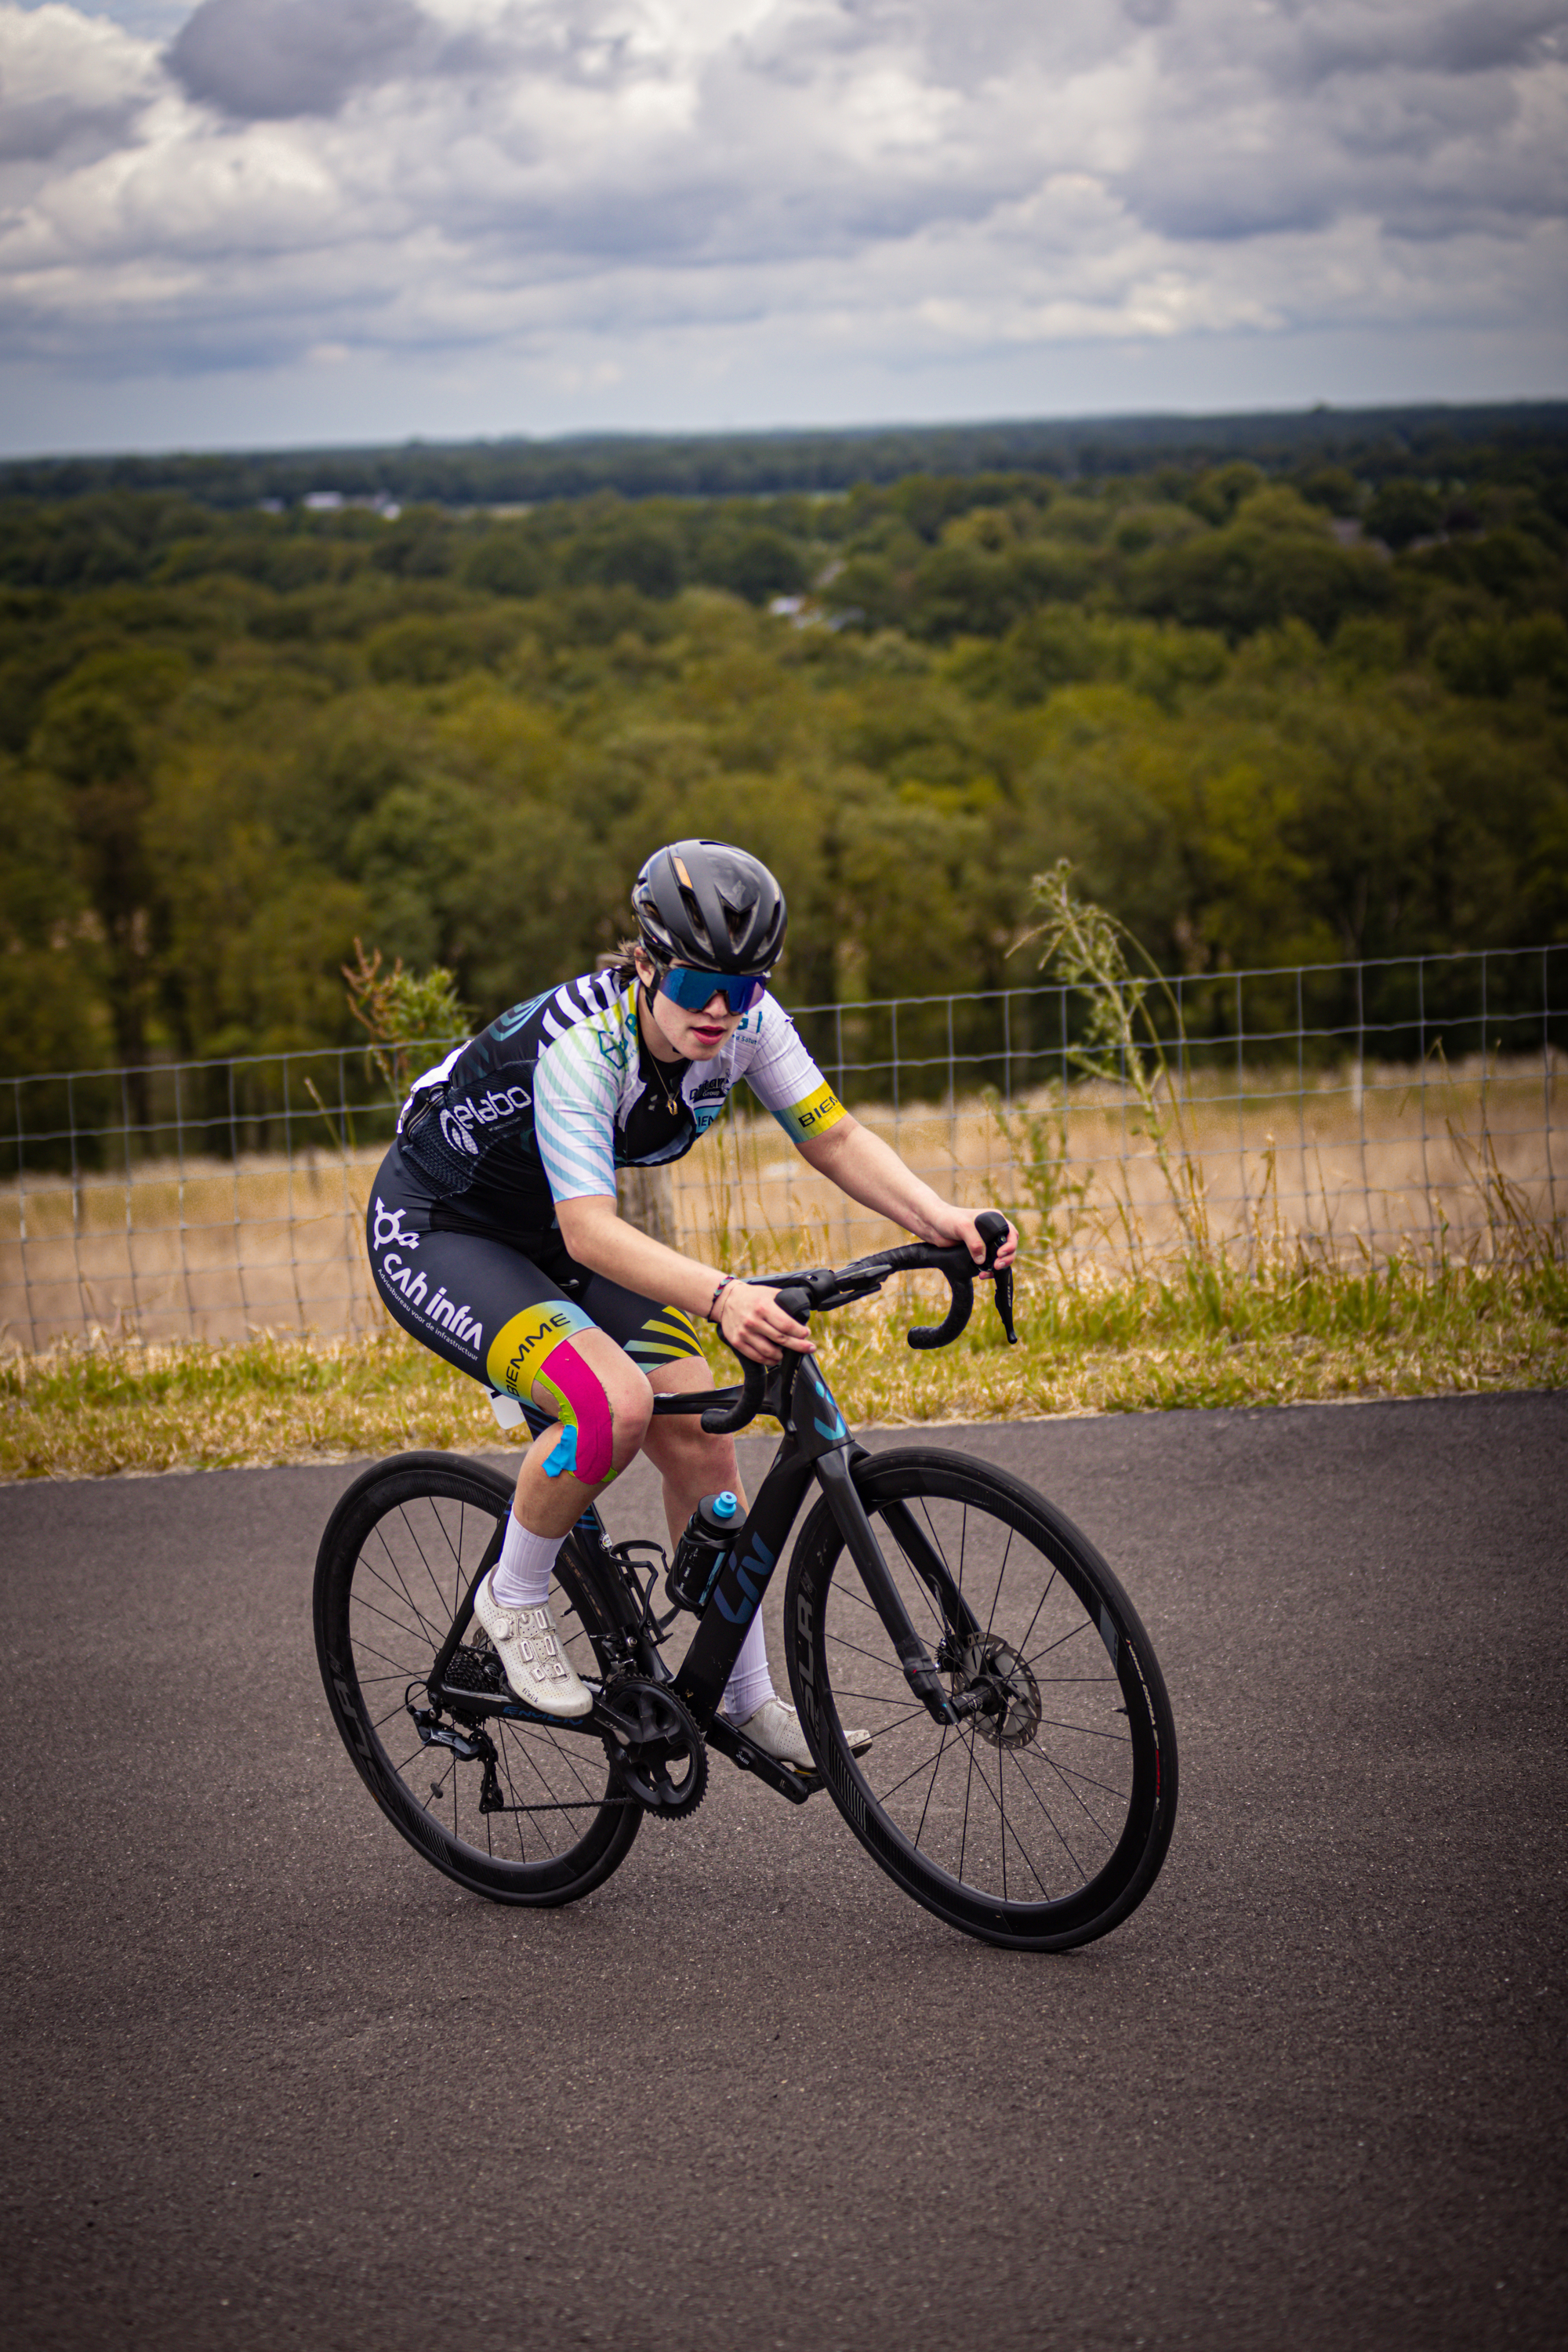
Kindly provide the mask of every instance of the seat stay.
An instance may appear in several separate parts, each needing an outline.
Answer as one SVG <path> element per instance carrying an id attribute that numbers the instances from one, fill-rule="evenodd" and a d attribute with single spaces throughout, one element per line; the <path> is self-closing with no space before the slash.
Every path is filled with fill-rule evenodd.
<path id="1" fill-rule="evenodd" d="M 447 1671 L 472 1621 L 475 1592 L 483 1580 L 499 1559 L 505 1533 L 505 1519 L 499 1521 L 456 1612 L 450 1627 L 433 1664 L 426 1685 L 433 1705 L 440 1706 Z"/>

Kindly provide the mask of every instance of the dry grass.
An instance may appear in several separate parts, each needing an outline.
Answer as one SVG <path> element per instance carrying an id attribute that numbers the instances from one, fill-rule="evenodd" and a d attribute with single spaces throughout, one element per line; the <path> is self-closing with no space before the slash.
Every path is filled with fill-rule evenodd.
<path id="1" fill-rule="evenodd" d="M 1561 1386 L 1568 1382 L 1568 1282 L 1558 1264 L 1425 1269 L 1405 1262 L 1357 1275 L 1330 1266 L 1241 1275 L 1211 1268 L 1180 1269 L 1172 1279 L 1061 1286 L 1037 1264 L 1019 1284 L 1020 1346 L 1007 1349 L 987 1300 L 980 1299 L 971 1329 L 940 1356 L 911 1352 L 904 1339 L 910 1321 L 929 1318 L 910 1286 L 818 1325 L 825 1364 L 852 1424 L 988 1420 L 1187 1406 L 1250 1406 L 1335 1399 Z M 330 1340 L 265 1334 L 231 1345 L 96 1338 L 0 1359 L 0 1479 L 93 1475 L 344 1459 L 423 1447 L 495 1451 L 504 1444 L 479 1388 L 400 1334 Z M 713 1343 L 716 1376 L 731 1379 L 734 1363 Z"/>

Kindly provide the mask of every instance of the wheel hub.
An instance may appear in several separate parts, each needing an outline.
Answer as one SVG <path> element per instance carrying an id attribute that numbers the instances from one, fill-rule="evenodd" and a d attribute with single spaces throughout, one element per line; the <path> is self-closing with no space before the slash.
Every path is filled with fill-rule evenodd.
<path id="1" fill-rule="evenodd" d="M 977 1634 L 953 1648 L 948 1665 L 954 1695 L 977 1690 L 983 1698 L 979 1709 L 966 1718 L 980 1737 L 997 1748 L 1016 1748 L 1031 1743 L 1036 1738 L 1041 1717 L 1040 1693 L 1035 1678 L 1026 1661 L 998 1636 Z"/>

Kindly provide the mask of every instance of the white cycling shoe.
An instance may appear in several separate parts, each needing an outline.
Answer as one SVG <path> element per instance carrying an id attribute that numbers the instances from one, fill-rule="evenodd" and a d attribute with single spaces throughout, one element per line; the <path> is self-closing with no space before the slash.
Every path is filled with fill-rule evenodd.
<path id="1" fill-rule="evenodd" d="M 743 1721 L 732 1727 L 767 1756 L 799 1771 L 816 1773 L 816 1768 L 794 1706 L 773 1696 L 767 1699 Z M 843 1737 L 852 1755 L 863 1755 L 872 1744 L 872 1735 L 867 1730 L 845 1730 Z"/>
<path id="2" fill-rule="evenodd" d="M 528 1608 L 506 1606 L 493 1597 L 493 1569 L 481 1582 L 474 1596 L 474 1614 L 500 1655 L 509 1685 L 515 1696 L 541 1712 L 567 1719 L 578 1719 L 592 1711 L 593 1696 L 567 1658 L 547 1603 Z"/>

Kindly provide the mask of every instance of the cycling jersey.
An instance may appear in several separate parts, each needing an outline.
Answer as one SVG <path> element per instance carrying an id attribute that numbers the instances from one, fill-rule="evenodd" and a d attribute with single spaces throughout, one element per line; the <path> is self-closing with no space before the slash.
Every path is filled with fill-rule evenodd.
<path id="1" fill-rule="evenodd" d="M 444 1200 L 462 1202 L 462 1223 L 471 1228 L 521 1236 L 549 1232 L 560 1200 L 614 1193 L 616 1167 L 661 1164 L 683 1157 L 716 1118 L 742 1076 L 795 1143 L 832 1129 L 846 1114 L 784 1010 L 768 997 L 744 1016 L 716 1056 L 707 1061 L 661 1063 L 648 1053 L 639 1034 L 636 982 L 623 971 L 584 975 L 514 1007 L 417 1080 L 400 1115 L 398 1130 L 407 1155 Z"/>

